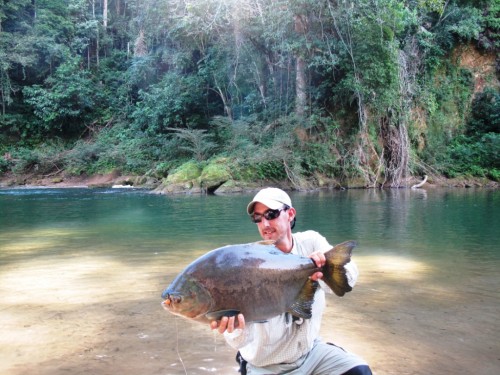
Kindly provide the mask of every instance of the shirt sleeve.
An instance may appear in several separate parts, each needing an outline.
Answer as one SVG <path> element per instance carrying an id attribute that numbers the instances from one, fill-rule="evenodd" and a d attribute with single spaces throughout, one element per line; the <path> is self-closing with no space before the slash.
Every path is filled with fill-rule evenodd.
<path id="1" fill-rule="evenodd" d="M 359 271 L 357 266 L 355 262 L 352 260 L 343 267 L 346 269 L 346 274 L 348 281 L 348 283 L 350 287 L 354 287 L 357 281 L 359 275 Z"/>
<path id="2" fill-rule="evenodd" d="M 294 239 L 294 248 L 292 252 L 302 256 L 308 256 L 314 252 L 319 251 L 325 253 L 333 247 L 326 239 L 326 238 L 317 232 L 315 231 L 310 230 L 303 232 L 298 232 L 293 235 Z"/>
<path id="3" fill-rule="evenodd" d="M 236 330 L 231 333 L 224 333 L 224 337 L 228 345 L 239 351 L 243 358 L 253 365 L 259 367 L 266 366 L 277 363 L 290 363 L 295 361 L 311 349 L 315 339 L 318 337 L 322 314 L 325 302 L 324 292 L 317 291 L 313 305 L 313 317 L 310 319 L 304 319 L 294 320 L 292 316 L 288 313 L 281 314 L 269 319 L 264 322 L 252 322 L 245 326 L 244 330 Z"/>
<path id="4" fill-rule="evenodd" d="M 251 342 L 252 340 L 254 329 L 254 323 L 246 323 L 246 326 L 244 330 L 240 329 L 235 329 L 232 333 L 224 332 L 224 337 L 229 346 L 237 350 Z"/>

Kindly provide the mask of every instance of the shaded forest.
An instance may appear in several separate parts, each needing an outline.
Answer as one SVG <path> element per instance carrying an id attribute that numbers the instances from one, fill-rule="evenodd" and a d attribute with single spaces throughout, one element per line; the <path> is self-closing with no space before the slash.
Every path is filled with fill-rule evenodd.
<path id="1" fill-rule="evenodd" d="M 480 177 L 500 181 L 500 110 L 499 57 L 500 3 L 495 0 L 421 0 L 407 1 L 385 0 L 85 0 L 0 0 L 0 173 L 13 175 L 74 176 L 111 172 L 147 176 L 165 181 L 177 171 L 212 169 L 218 184 L 230 181 L 286 180 L 296 188 L 318 186 L 327 178 L 346 185 L 401 187 L 413 176 Z"/>

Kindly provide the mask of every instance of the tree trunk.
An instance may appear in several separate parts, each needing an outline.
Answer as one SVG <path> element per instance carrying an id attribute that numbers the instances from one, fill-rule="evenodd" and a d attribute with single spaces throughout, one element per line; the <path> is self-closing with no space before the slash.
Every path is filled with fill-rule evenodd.
<path id="1" fill-rule="evenodd" d="M 380 127 L 384 153 L 385 176 L 389 183 L 390 187 L 400 187 L 403 179 L 406 175 L 408 163 L 408 142 L 406 128 L 402 122 L 394 124 L 390 123 L 393 121 L 398 121 L 400 114 L 396 114 L 397 119 L 393 120 L 389 115 L 382 118 Z"/>
<path id="2" fill-rule="evenodd" d="M 134 46 L 134 57 L 143 57 L 147 55 L 147 49 L 144 31 L 141 29 L 138 36 L 135 41 Z"/>
<path id="3" fill-rule="evenodd" d="M 295 112 L 298 118 L 304 118 L 306 107 L 307 102 L 306 83 L 306 71 L 305 67 L 306 65 L 303 56 L 301 55 L 301 51 L 296 51 L 296 103 Z M 306 27 L 306 23 L 305 16 L 301 15 L 295 15 L 295 30 L 298 34 L 302 35 L 305 31 Z"/>
<path id="4" fill-rule="evenodd" d="M 305 63 L 303 57 L 297 57 L 296 62 L 296 106 L 295 111 L 298 118 L 303 118 L 305 114 L 307 99 L 306 89 L 305 68 Z"/>
<path id="5" fill-rule="evenodd" d="M 107 15 L 108 13 L 108 0 L 103 0 L 103 26 L 104 30 L 106 30 L 108 21 Z"/>

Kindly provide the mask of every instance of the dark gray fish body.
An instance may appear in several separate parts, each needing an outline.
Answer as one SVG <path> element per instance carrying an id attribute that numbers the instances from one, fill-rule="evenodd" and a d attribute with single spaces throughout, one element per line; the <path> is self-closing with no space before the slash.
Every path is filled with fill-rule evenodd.
<path id="1" fill-rule="evenodd" d="M 308 278 L 318 270 L 324 273 L 323 279 L 336 294 L 340 296 L 351 290 L 343 266 L 350 261 L 351 250 L 357 243 L 350 241 L 338 245 L 326 253 L 327 263 L 323 268 L 318 268 L 310 258 L 283 253 L 273 245 L 258 243 L 231 245 L 210 251 L 193 262 L 181 273 L 162 294 L 164 308 L 173 313 L 191 319 L 206 322 L 219 319 L 223 316 L 230 316 L 242 312 L 247 322 L 264 320 L 288 311 L 294 316 L 309 318 L 317 284 Z"/>

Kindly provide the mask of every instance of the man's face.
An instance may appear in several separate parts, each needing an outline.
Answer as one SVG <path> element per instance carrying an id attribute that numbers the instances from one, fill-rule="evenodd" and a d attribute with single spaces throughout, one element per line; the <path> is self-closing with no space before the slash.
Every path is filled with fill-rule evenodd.
<path id="1" fill-rule="evenodd" d="M 285 239 L 289 238 L 291 235 L 290 223 L 295 216 L 295 208 L 289 208 L 291 209 L 281 211 L 279 216 L 275 219 L 269 220 L 262 216 L 262 220 L 257 225 L 260 234 L 263 239 L 275 241 L 277 246 Z M 259 202 L 254 204 L 254 213 L 262 215 L 270 208 Z"/>

